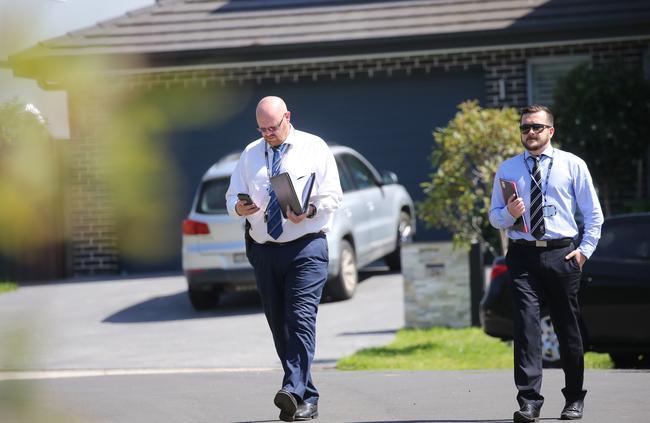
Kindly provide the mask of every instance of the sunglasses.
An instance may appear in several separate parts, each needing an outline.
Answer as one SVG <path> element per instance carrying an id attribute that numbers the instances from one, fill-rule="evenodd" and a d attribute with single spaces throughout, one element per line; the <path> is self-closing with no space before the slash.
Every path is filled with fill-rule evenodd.
<path id="1" fill-rule="evenodd" d="M 535 134 L 541 133 L 544 129 L 553 127 L 551 125 L 539 124 L 523 124 L 519 126 L 519 128 L 522 134 L 527 134 L 531 129 Z"/>

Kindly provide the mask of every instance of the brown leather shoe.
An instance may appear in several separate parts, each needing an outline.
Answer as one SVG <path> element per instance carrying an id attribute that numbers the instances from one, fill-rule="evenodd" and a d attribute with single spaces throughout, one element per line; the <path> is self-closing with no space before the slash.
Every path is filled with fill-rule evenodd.
<path id="1" fill-rule="evenodd" d="M 516 423 L 528 423 L 537 422 L 539 419 L 540 409 L 529 403 L 527 403 L 522 406 L 520 410 L 516 411 L 513 416 L 513 421 Z"/>
<path id="2" fill-rule="evenodd" d="M 578 400 L 571 402 L 567 402 L 561 413 L 560 420 L 577 420 L 582 418 L 583 414 L 584 404 L 584 400 Z"/>
<path id="3" fill-rule="evenodd" d="M 301 402 L 298 406 L 294 418 L 295 421 L 304 421 L 318 418 L 318 408 L 317 404 L 314 404 L 306 402 Z"/>
<path id="4" fill-rule="evenodd" d="M 280 420 L 288 422 L 294 422 L 294 416 L 298 407 L 297 401 L 293 395 L 289 392 L 281 388 L 276 394 L 274 398 L 274 403 L 281 411 L 279 416 Z"/>

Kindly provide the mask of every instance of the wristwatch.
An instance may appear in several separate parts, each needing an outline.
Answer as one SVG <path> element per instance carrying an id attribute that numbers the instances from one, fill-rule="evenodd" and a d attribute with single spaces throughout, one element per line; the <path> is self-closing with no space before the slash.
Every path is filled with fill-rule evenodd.
<path id="1" fill-rule="evenodd" d="M 316 215 L 317 211 L 317 209 L 315 205 L 314 204 L 310 204 L 309 207 L 309 211 L 306 217 L 308 218 L 312 218 Z"/>

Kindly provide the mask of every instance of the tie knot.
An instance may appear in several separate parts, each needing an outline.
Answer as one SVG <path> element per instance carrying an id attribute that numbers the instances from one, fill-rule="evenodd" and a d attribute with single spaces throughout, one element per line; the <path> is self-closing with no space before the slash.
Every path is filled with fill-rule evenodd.
<path id="1" fill-rule="evenodd" d="M 272 147 L 273 151 L 278 153 L 282 154 L 286 148 L 286 144 L 284 143 L 283 143 L 278 146 Z"/>
<path id="2" fill-rule="evenodd" d="M 541 159 L 541 156 L 531 156 L 531 160 L 532 159 L 534 163 L 533 162 L 534 167 L 538 167 L 540 163 Z"/>

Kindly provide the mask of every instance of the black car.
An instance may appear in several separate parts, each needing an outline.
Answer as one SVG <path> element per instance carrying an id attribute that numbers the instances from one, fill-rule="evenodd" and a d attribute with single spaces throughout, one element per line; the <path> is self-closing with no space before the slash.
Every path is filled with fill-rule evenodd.
<path id="1" fill-rule="evenodd" d="M 601 238 L 594 253 L 584 266 L 579 297 L 582 312 L 585 349 L 591 351 L 609 353 L 616 367 L 633 367 L 650 362 L 650 213 L 638 213 L 610 217 L 605 219 L 602 229 Z M 497 257 L 493 263 L 489 286 L 482 299 L 480 306 L 481 324 L 486 334 L 506 340 L 512 338 L 513 325 L 512 318 L 511 282 L 504 257 Z M 560 358 L 558 342 L 547 311 L 542 307 L 542 335 L 543 355 L 546 366 L 556 366 Z"/>

